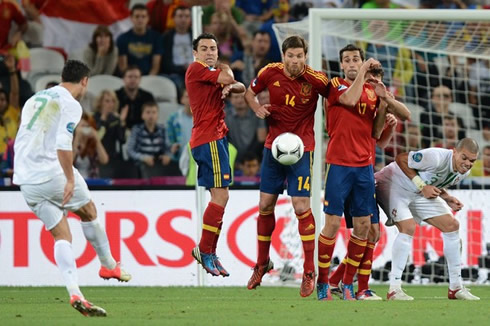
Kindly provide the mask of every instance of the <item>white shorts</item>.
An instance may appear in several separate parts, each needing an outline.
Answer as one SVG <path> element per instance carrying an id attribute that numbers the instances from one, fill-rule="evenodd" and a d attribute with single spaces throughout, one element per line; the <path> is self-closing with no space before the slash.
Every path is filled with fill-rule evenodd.
<path id="1" fill-rule="evenodd" d="M 67 214 L 67 211 L 76 211 L 91 201 L 91 199 L 87 184 L 78 171 L 74 169 L 75 186 L 73 196 L 67 204 L 63 207 L 61 206 L 63 199 L 64 189 L 66 182 L 65 174 L 61 174 L 44 183 L 38 184 L 31 184 L 21 185 L 20 189 L 23 196 L 31 210 L 43 221 L 47 230 L 53 229 L 61 220 L 63 216 Z"/>
<path id="2" fill-rule="evenodd" d="M 452 215 L 451 209 L 443 199 L 439 197 L 432 199 L 427 199 L 420 193 L 416 193 L 409 191 L 386 179 L 377 178 L 376 189 L 376 195 L 378 203 L 389 219 L 391 218 L 394 222 L 398 222 L 413 218 L 419 225 L 425 220 L 430 218 L 447 214 Z"/>

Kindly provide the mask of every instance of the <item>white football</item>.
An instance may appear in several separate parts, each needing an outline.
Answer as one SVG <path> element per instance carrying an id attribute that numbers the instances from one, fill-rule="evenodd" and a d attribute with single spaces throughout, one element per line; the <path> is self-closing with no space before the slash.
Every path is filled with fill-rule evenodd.
<path id="1" fill-rule="evenodd" d="M 288 132 L 281 134 L 274 139 L 271 149 L 273 157 L 280 163 L 284 165 L 292 165 L 298 162 L 302 158 L 304 151 L 304 145 L 300 137 L 295 134 Z"/>

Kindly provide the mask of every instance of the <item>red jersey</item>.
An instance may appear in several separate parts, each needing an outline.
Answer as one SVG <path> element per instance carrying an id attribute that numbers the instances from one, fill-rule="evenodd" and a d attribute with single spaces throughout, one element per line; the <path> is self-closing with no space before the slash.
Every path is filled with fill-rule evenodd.
<path id="1" fill-rule="evenodd" d="M 379 102 L 376 94 L 372 86 L 368 83 L 364 84 L 362 94 L 360 99 L 354 107 L 346 107 L 339 102 L 339 97 L 350 87 L 350 83 L 341 78 L 335 77 L 330 82 L 328 87 L 327 129 L 330 139 L 327 150 L 326 159 L 327 163 L 345 166 L 356 167 L 366 166 L 372 164 L 373 156 L 373 141 L 372 137 L 373 123 Z"/>
<path id="2" fill-rule="evenodd" d="M 223 85 L 217 83 L 218 77 L 221 70 L 209 66 L 205 63 L 200 61 L 195 61 L 188 67 L 185 77 L 185 82 L 193 118 L 193 126 L 191 134 L 190 144 L 191 148 L 223 138 L 227 135 L 228 129 L 225 123 L 224 102 L 221 98 L 222 94 Z"/>
<path id="3" fill-rule="evenodd" d="M 19 26 L 27 23 L 26 19 L 22 13 L 17 2 L 12 0 L 5 0 L 0 2 L 0 49 L 8 48 L 8 37 L 11 27 L 13 21 Z"/>
<path id="4" fill-rule="evenodd" d="M 271 63 L 260 70 L 258 75 L 251 83 L 251 89 L 257 94 L 267 88 L 270 94 L 270 101 L 271 107 L 268 109 L 271 114 L 267 117 L 267 121 L 269 128 L 268 134 L 264 146 L 270 149 L 273 141 L 279 134 L 286 132 L 291 132 L 297 134 L 302 140 L 305 147 L 305 151 L 310 151 L 314 150 L 315 143 L 314 138 L 314 116 L 319 95 L 327 96 L 328 77 L 322 72 L 316 71 L 307 65 L 302 74 L 295 78 L 287 77 L 284 72 L 284 63 Z"/>

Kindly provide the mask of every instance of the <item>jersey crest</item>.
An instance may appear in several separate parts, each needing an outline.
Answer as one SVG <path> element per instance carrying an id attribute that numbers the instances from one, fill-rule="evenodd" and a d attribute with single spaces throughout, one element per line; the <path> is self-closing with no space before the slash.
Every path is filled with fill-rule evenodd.
<path id="1" fill-rule="evenodd" d="M 418 152 L 416 154 L 415 152 L 412 156 L 412 159 L 416 162 L 421 162 L 423 157 L 423 154 Z"/>
<path id="2" fill-rule="evenodd" d="M 371 101 L 375 101 L 376 99 L 376 95 L 374 91 L 368 88 L 365 89 L 365 90 L 369 100 Z"/>
<path id="3" fill-rule="evenodd" d="M 300 93 L 303 96 L 307 97 L 311 96 L 312 89 L 312 85 L 309 83 L 302 83 Z"/>

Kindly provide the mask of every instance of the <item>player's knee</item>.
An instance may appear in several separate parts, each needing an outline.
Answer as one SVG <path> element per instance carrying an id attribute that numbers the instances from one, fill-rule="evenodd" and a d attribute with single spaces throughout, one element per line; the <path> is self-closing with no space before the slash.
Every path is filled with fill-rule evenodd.
<path id="1" fill-rule="evenodd" d="M 75 212 L 81 219 L 82 221 L 86 222 L 95 220 L 97 217 L 97 213 L 95 205 L 95 204 L 91 201 L 85 205 Z"/>
<path id="2" fill-rule="evenodd" d="M 369 221 L 368 221 L 361 220 L 354 223 L 354 231 L 355 235 L 361 238 L 367 238 L 370 230 L 370 225 L 371 225 Z"/>
<path id="3" fill-rule="evenodd" d="M 341 223 L 341 218 L 338 216 L 333 215 L 325 214 L 325 224 L 322 230 L 322 234 L 328 237 L 334 237 L 337 233 L 340 227 Z"/>
<path id="4" fill-rule="evenodd" d="M 414 222 L 412 223 L 408 222 L 406 223 L 397 223 L 397 227 L 400 233 L 403 233 L 412 236 L 415 234 L 416 227 L 416 223 Z"/>
<path id="5" fill-rule="evenodd" d="M 447 224 L 446 229 L 447 230 L 441 230 L 444 232 L 454 232 L 459 230 L 459 221 L 457 219 L 453 218 L 451 218 L 450 222 Z"/>
<path id="6" fill-rule="evenodd" d="M 369 242 L 374 243 L 378 242 L 380 235 L 379 224 L 371 224 L 371 226 L 369 230 L 368 239 Z"/>

